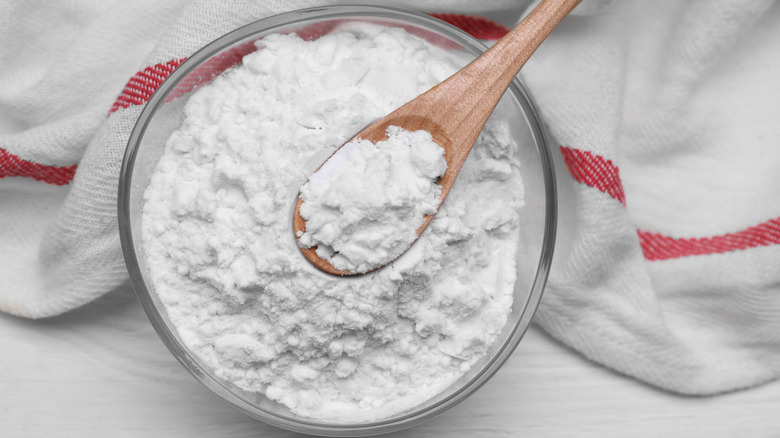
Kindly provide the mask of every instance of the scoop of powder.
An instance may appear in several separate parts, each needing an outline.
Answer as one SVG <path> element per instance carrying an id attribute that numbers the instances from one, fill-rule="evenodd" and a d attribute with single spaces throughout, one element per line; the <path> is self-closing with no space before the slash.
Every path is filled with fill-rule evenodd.
<path id="1" fill-rule="evenodd" d="M 362 273 L 384 265 L 396 258 L 408 248 L 417 237 L 416 231 L 422 225 L 425 215 L 434 214 L 440 203 L 441 187 L 435 182 L 447 169 L 443 148 L 434 142 L 428 131 L 409 131 L 397 126 L 387 128 L 387 139 L 374 143 L 359 138 L 344 145 L 315 172 L 301 190 L 301 217 L 306 220 L 306 231 L 299 236 L 299 243 L 304 247 L 316 247 L 318 256 L 330 262 L 336 269 Z"/>

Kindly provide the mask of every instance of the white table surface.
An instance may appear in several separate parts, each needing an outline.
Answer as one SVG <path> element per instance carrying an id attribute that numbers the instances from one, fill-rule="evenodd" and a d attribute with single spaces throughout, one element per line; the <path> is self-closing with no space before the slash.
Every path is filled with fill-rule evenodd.
<path id="1" fill-rule="evenodd" d="M 0 437 L 290 437 L 299 435 L 269 426 L 242 414 L 200 385 L 163 346 L 128 286 L 76 311 L 49 320 L 31 321 L 0 314 Z M 490 382 L 463 403 L 422 425 L 396 434 L 405 437 L 654 437 L 780 437 L 780 382 L 721 396 L 705 398 L 682 397 L 663 392 L 593 364 L 534 328 L 528 333 L 512 357 Z"/>

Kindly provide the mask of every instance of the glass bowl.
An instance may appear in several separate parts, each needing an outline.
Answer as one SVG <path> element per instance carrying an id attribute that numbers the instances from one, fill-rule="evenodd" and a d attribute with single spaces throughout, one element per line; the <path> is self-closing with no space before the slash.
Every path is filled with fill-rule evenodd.
<path id="1" fill-rule="evenodd" d="M 525 189 L 525 206 L 521 211 L 521 232 L 517 244 L 518 252 L 513 306 L 507 322 L 485 356 L 460 378 L 433 398 L 407 411 L 375 421 L 338 424 L 313 420 L 293 414 L 290 410 L 258 393 L 248 392 L 219 377 L 185 346 L 171 321 L 152 284 L 141 238 L 141 217 L 145 191 L 156 163 L 162 154 L 166 141 L 182 121 L 182 107 L 192 92 L 239 61 L 243 56 L 255 50 L 254 42 L 272 33 L 296 33 L 304 39 L 313 39 L 328 32 L 337 24 L 346 21 L 362 21 L 403 28 L 441 46 L 462 50 L 475 57 L 487 49 L 482 43 L 459 29 L 421 13 L 380 7 L 358 6 L 332 6 L 290 12 L 257 21 L 231 32 L 210 43 L 183 62 L 158 88 L 140 115 L 130 137 L 120 175 L 118 217 L 123 251 L 133 287 L 149 319 L 166 346 L 184 367 L 202 384 L 246 414 L 270 424 L 293 431 L 326 436 L 361 436 L 392 432 L 418 424 L 454 406 L 482 386 L 504 363 L 523 337 L 539 304 L 551 263 L 555 234 L 557 203 L 553 166 L 543 124 L 529 94 L 517 78 L 503 98 L 516 114 L 515 123 L 510 128 L 519 148 L 517 152 L 522 164 L 522 176 Z"/>

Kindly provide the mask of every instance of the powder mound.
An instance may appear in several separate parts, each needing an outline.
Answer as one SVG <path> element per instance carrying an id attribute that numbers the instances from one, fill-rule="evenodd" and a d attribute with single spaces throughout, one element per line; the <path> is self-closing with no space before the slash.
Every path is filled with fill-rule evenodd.
<path id="1" fill-rule="evenodd" d="M 396 258 L 408 248 L 417 237 L 416 231 L 422 225 L 425 215 L 434 214 L 441 201 L 441 186 L 435 182 L 447 169 L 443 148 L 434 142 L 428 131 L 408 131 L 395 125 L 387 128 L 387 138 L 375 144 L 363 139 L 356 139 L 344 145 L 315 172 L 301 190 L 302 205 L 299 212 L 306 221 L 306 231 L 298 237 L 300 245 L 307 248 L 316 246 L 318 256 L 328 261 L 337 269 L 355 273 L 364 273 L 386 264 Z"/>
<path id="2" fill-rule="evenodd" d="M 142 221 L 143 250 L 153 289 L 182 342 L 205 371 L 241 389 L 261 394 L 297 415 L 328 422 L 357 423 L 390 418 L 436 397 L 493 351 L 512 310 L 524 191 L 516 135 L 517 118 L 499 105 L 474 146 L 455 183 L 431 224 L 414 244 L 386 268 L 348 278 L 323 274 L 303 257 L 292 232 L 291 211 L 302 187 L 318 163 L 364 127 L 445 79 L 472 59 L 459 51 L 442 49 L 401 29 L 370 24 L 345 23 L 328 34 L 308 42 L 293 34 L 265 36 L 241 63 L 183 99 L 183 121 L 168 140 L 144 194 Z M 444 171 L 440 147 L 423 138 L 426 133 L 391 131 L 400 152 L 389 152 L 374 145 L 359 146 L 351 159 L 367 167 L 360 172 L 360 184 L 350 184 L 350 174 L 337 177 L 326 189 L 315 178 L 306 191 L 317 191 L 324 211 L 348 205 L 332 184 L 345 184 L 342 196 L 359 190 L 359 214 L 348 219 L 356 223 L 370 208 L 412 215 L 434 210 L 438 204 L 435 178 Z M 415 214 L 403 210 L 402 203 L 422 208 Z M 333 162 L 335 170 L 357 167 Z M 383 184 L 363 181 L 374 174 Z M 331 233 L 325 223 L 317 233 Z M 378 154 L 376 164 L 365 154 Z M 365 238 L 368 247 L 382 246 Z M 398 167 L 406 173 L 390 175 Z"/>

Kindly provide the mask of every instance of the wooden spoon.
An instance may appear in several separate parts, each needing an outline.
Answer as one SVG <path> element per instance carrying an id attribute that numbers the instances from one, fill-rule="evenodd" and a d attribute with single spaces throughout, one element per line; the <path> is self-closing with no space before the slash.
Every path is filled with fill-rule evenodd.
<path id="1" fill-rule="evenodd" d="M 524 20 L 483 54 L 468 65 L 441 83 L 372 124 L 352 138 L 362 138 L 374 143 L 387 139 L 387 126 L 399 126 L 409 131 L 425 130 L 431 133 L 434 141 L 444 149 L 448 168 L 438 181 L 442 188 L 441 195 L 442 202 L 446 197 L 484 125 L 503 94 L 519 71 L 536 49 L 552 31 L 559 21 L 575 8 L 581 0 L 543 0 Z M 316 254 L 316 247 L 304 248 L 299 246 L 304 256 L 322 271 L 337 275 L 356 275 L 359 273 L 337 269 Z M 293 227 L 297 239 L 305 230 L 305 221 L 300 215 L 300 207 L 303 201 L 299 198 L 294 211 Z M 432 220 L 434 215 L 427 215 L 417 231 L 418 237 Z"/>

